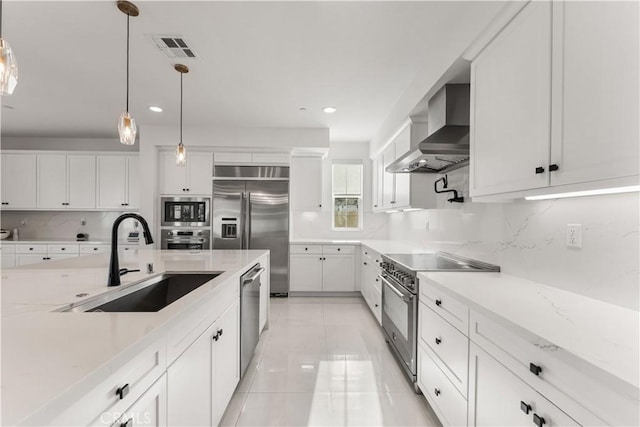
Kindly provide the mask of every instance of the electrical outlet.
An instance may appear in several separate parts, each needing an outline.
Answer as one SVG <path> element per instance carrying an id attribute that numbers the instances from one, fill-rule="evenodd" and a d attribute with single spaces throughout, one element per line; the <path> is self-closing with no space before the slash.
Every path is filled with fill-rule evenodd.
<path id="1" fill-rule="evenodd" d="M 82 226 L 85 226 L 87 222 L 85 218 L 81 218 L 81 220 L 80 221 Z"/>
<path id="2" fill-rule="evenodd" d="M 567 224 L 566 239 L 566 246 L 569 247 L 582 248 L 582 224 Z"/>
<path id="3" fill-rule="evenodd" d="M 22 226 L 26 226 L 27 222 L 26 218 L 24 218 L 20 221 L 20 225 Z"/>

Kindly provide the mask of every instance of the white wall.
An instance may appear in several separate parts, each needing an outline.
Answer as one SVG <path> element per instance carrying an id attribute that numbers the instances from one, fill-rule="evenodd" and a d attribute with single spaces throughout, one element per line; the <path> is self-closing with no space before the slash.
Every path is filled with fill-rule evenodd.
<path id="1" fill-rule="evenodd" d="M 640 306 L 639 193 L 622 194 L 539 201 L 518 200 L 511 203 L 466 203 L 452 205 L 446 202 L 446 196 L 440 196 L 438 209 L 423 211 L 390 214 L 389 234 L 395 239 L 415 243 L 426 249 L 444 250 L 500 265 L 503 272 L 637 310 Z M 575 223 L 582 224 L 583 249 L 565 247 L 566 225 Z M 467 168 L 449 174 L 449 188 L 462 189 L 468 197 Z"/>
<path id="2" fill-rule="evenodd" d="M 369 143 L 349 143 L 331 142 L 328 154 L 323 160 L 322 170 L 323 180 L 322 208 L 321 212 L 291 212 L 291 239 L 304 238 L 351 239 L 386 239 L 388 235 L 388 217 L 384 214 L 372 214 L 371 209 L 371 183 L 372 165 L 368 157 L 369 153 Z M 331 166 L 334 160 L 354 160 L 363 164 L 363 202 L 364 208 L 363 229 L 358 231 L 332 231 Z"/>

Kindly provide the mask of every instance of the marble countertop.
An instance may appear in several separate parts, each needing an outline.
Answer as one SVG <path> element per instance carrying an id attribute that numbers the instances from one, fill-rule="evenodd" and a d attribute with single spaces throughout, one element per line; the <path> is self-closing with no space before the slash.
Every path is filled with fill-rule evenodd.
<path id="1" fill-rule="evenodd" d="M 591 370 L 593 374 L 608 381 L 607 374 L 638 388 L 640 375 L 640 312 L 625 308 L 521 278 L 501 273 L 448 273 L 424 272 L 419 274 L 419 279 L 427 281 L 454 295 L 481 313 L 489 314 L 504 326 L 511 329 L 522 329 L 559 347 L 570 363 L 584 361 L 606 374 Z"/>
<path id="2" fill-rule="evenodd" d="M 331 244 L 364 245 L 379 253 L 385 254 L 394 253 L 430 253 L 434 250 L 425 249 L 410 243 L 387 240 L 361 239 L 362 240 L 352 239 L 354 240 L 346 239 L 342 240 L 336 239 L 312 238 L 298 238 L 289 240 L 291 244 Z"/>
<path id="3" fill-rule="evenodd" d="M 290 244 L 339 244 L 356 245 L 360 245 L 360 241 L 352 239 L 337 239 L 315 238 L 298 238 L 294 239 L 290 239 Z"/>
<path id="4" fill-rule="evenodd" d="M 111 244 L 111 238 L 92 238 L 86 241 L 79 241 L 74 238 L 65 239 L 59 238 L 20 239 L 18 240 L 8 239 L 0 240 L 0 245 L 9 244 L 87 244 L 91 245 L 104 244 Z M 119 239 L 119 245 L 138 245 L 138 242 L 130 242 L 126 241 L 126 237 Z"/>
<path id="5" fill-rule="evenodd" d="M 106 286 L 109 258 L 108 253 L 53 261 L 2 271 L 2 358 L 1 362 L 2 406 L 2 425 L 15 425 L 33 414 L 43 410 L 62 395 L 68 396 L 95 383 L 102 379 L 96 374 L 113 359 L 135 353 L 161 336 L 176 321 L 212 294 L 217 287 L 228 280 L 237 281 L 242 273 L 268 252 L 263 250 L 164 251 L 141 248 L 137 253 L 128 253 L 120 258 L 120 268 L 140 268 L 143 273 L 132 273 L 122 276 L 122 287 L 150 276 L 145 273 L 147 263 L 154 263 L 155 274 L 167 271 L 223 271 L 221 275 L 158 312 L 150 313 L 77 313 L 52 311 L 87 298 L 115 290 Z M 77 298 L 78 293 L 88 293 L 89 297 Z"/>

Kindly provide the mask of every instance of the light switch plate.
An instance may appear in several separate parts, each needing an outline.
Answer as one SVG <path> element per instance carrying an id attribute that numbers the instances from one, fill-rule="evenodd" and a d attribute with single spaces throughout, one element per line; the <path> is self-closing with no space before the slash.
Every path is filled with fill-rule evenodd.
<path id="1" fill-rule="evenodd" d="M 569 247 L 582 248 L 582 224 L 567 224 L 566 239 L 566 246 Z"/>

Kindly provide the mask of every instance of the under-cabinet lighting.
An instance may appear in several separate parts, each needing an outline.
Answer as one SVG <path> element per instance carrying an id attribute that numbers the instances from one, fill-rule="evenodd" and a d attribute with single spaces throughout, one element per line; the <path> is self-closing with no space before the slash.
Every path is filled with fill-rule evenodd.
<path id="1" fill-rule="evenodd" d="M 530 196 L 524 198 L 527 200 L 540 200 L 560 198 L 576 197 L 597 195 L 622 193 L 635 192 L 640 191 L 640 185 L 631 186 L 592 190 L 581 191 L 562 193 L 542 195 L 536 196 Z"/>
<path id="2" fill-rule="evenodd" d="M 384 212 L 388 213 L 392 213 L 399 212 L 399 210 L 388 210 Z"/>
<path id="3" fill-rule="evenodd" d="M 148 109 L 154 112 L 161 112 L 164 110 L 160 107 L 156 106 L 149 106 Z"/>
<path id="4" fill-rule="evenodd" d="M 406 208 L 408 209 L 403 209 L 403 212 L 418 211 L 422 209 L 419 208 Z"/>

